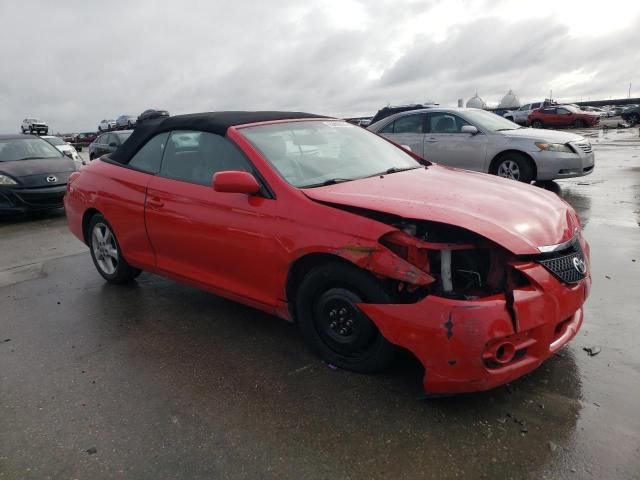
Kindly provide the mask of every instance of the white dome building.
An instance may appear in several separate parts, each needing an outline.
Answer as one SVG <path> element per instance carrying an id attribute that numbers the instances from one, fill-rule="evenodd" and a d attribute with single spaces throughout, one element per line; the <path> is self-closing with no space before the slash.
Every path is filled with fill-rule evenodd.
<path id="1" fill-rule="evenodd" d="M 520 107 L 520 102 L 518 98 L 510 88 L 508 93 L 503 97 L 498 107 L 500 109 L 514 109 Z"/>
<path id="2" fill-rule="evenodd" d="M 468 108 L 472 108 L 485 109 L 486 107 L 486 103 L 482 98 L 478 96 L 477 91 L 476 94 L 471 98 L 467 101 L 466 106 Z"/>

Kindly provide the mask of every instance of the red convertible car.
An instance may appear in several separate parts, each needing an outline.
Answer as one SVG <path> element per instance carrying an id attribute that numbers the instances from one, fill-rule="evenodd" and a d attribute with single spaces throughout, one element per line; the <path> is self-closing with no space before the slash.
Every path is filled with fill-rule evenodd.
<path id="1" fill-rule="evenodd" d="M 64 202 L 71 231 L 88 245 L 97 271 L 110 283 L 130 282 L 143 270 L 203 288 L 297 323 L 305 340 L 326 362 L 355 371 L 372 372 L 388 366 L 398 346 L 411 351 L 425 367 L 424 388 L 430 394 L 478 391 L 493 388 L 533 370 L 575 336 L 583 320 L 583 304 L 590 289 L 589 252 L 575 210 L 551 192 L 514 181 L 435 165 L 372 133 L 344 121 L 296 112 L 217 112 L 158 118 L 142 123 L 115 153 L 103 157 L 71 176 Z"/>

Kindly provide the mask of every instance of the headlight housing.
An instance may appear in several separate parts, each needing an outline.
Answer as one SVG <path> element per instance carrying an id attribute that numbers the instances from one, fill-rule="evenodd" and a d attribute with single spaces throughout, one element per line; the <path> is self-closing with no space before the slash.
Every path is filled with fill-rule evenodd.
<path id="1" fill-rule="evenodd" d="M 0 175 L 0 186 L 6 186 L 13 185 L 17 185 L 17 182 L 8 176 L 1 174 Z"/>
<path id="2" fill-rule="evenodd" d="M 535 145 L 541 150 L 556 152 L 569 153 L 575 153 L 568 144 L 550 143 L 536 142 Z"/>

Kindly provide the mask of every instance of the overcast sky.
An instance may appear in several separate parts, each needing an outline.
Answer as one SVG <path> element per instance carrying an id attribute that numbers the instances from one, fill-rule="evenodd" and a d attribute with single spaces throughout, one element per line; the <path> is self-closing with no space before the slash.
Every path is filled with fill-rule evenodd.
<path id="1" fill-rule="evenodd" d="M 524 101 L 544 99 L 552 89 L 555 98 L 570 100 L 626 97 L 632 81 L 632 96 L 640 96 L 640 1 L 589 2 L 582 0 L 487 1 L 377 0 L 226 0 L 179 1 L 147 0 L 101 2 L 82 0 L 1 0 L 0 9 L 0 133 L 17 131 L 23 118 L 31 115 L 48 121 L 53 131 L 83 131 L 96 129 L 98 121 L 124 113 L 137 114 L 147 108 L 164 108 L 174 113 L 220 110 L 248 110 L 265 109 L 298 110 L 340 116 L 370 115 L 383 105 L 430 100 L 454 106 L 458 98 L 469 99 L 476 91 L 488 103 L 497 103 L 510 87 Z"/>

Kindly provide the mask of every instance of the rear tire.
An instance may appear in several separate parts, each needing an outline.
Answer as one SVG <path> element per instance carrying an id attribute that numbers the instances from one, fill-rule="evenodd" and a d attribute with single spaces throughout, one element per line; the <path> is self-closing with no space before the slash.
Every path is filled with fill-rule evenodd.
<path id="1" fill-rule="evenodd" d="M 392 361 L 396 350 L 394 346 L 384 338 L 375 325 L 355 304 L 362 303 L 390 303 L 391 299 L 380 283 L 368 273 L 354 266 L 333 262 L 313 268 L 303 279 L 297 292 L 295 300 L 296 319 L 303 337 L 309 346 L 326 362 L 348 370 L 359 372 L 375 372 L 385 369 Z"/>
<path id="2" fill-rule="evenodd" d="M 87 235 L 87 239 L 94 264 L 101 276 L 110 283 L 119 284 L 130 282 L 140 274 L 141 270 L 131 266 L 126 262 L 112 228 L 102 214 L 96 214 L 90 219 Z"/>
<path id="3" fill-rule="evenodd" d="M 508 178 L 526 183 L 530 183 L 534 178 L 534 168 L 531 160 L 523 154 L 516 152 L 507 152 L 499 157 L 495 162 L 491 173 L 504 178 Z"/>
<path id="4" fill-rule="evenodd" d="M 640 123 L 640 115 L 633 113 L 635 114 L 630 115 L 628 121 L 631 126 L 635 126 L 636 124 Z"/>

